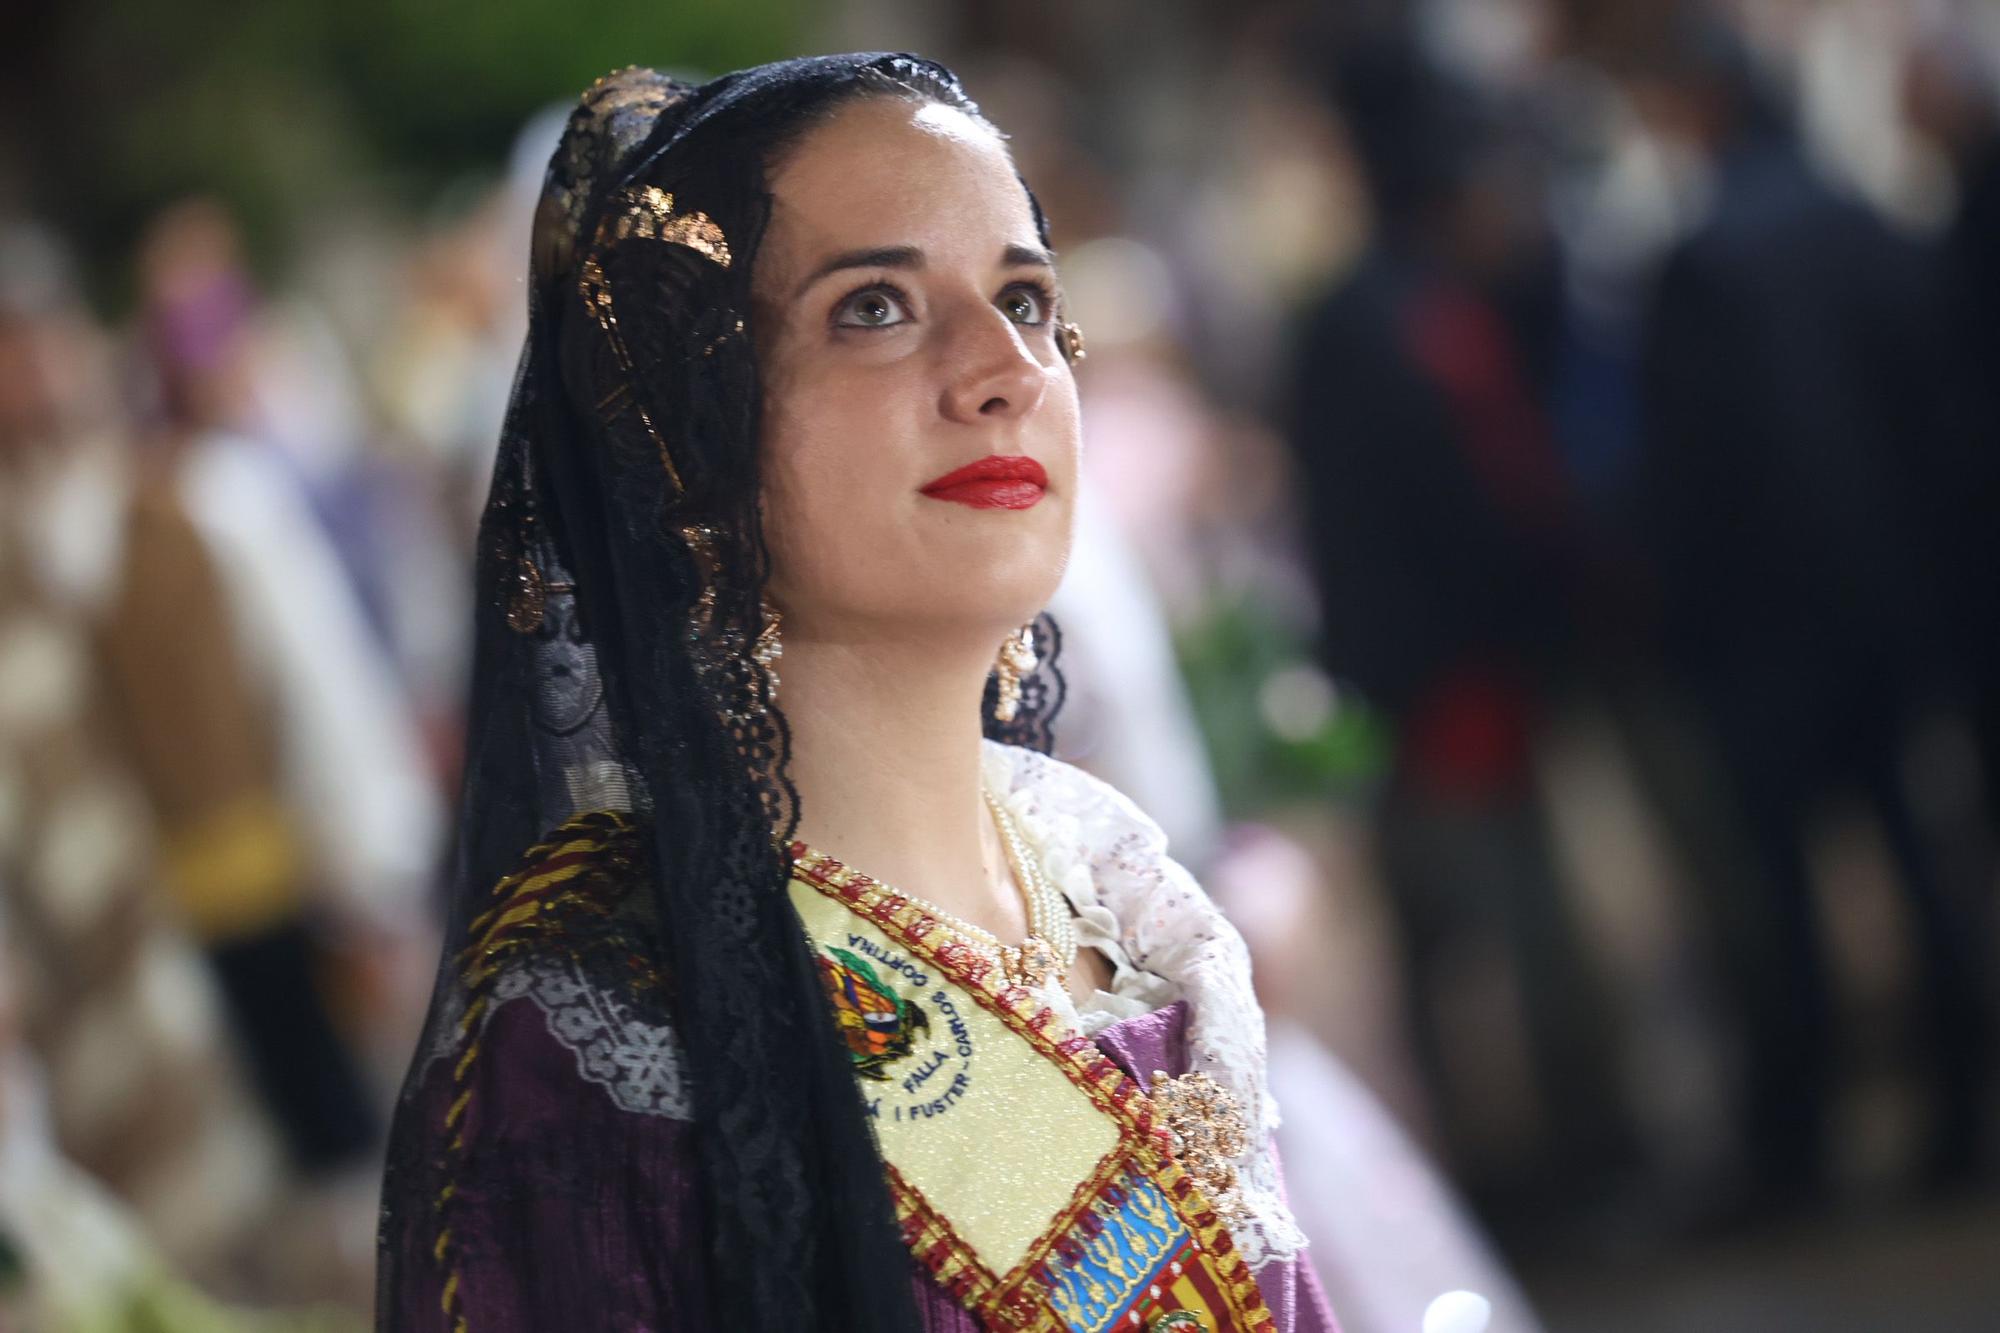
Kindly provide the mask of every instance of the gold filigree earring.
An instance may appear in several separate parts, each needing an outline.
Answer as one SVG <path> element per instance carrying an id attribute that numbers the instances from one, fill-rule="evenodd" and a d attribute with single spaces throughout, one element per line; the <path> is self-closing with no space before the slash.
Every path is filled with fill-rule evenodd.
<path id="1" fill-rule="evenodd" d="M 1073 364 L 1083 361 L 1087 356 L 1082 330 L 1074 321 L 1063 321 L 1058 325 L 1057 334 L 1062 352 L 1067 360 Z"/>
<path id="2" fill-rule="evenodd" d="M 999 686 L 994 711 L 996 719 L 1002 722 L 1011 722 L 1018 716 L 1024 678 L 1036 669 L 1038 662 L 1034 647 L 1032 625 L 1024 625 L 1017 633 L 1009 636 L 1001 645 L 994 669 Z"/>

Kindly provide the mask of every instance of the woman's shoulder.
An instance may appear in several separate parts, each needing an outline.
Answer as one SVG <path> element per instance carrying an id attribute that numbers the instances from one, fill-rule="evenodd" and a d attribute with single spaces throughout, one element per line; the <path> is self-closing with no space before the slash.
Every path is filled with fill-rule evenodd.
<path id="1" fill-rule="evenodd" d="M 650 842 L 642 819 L 626 811 L 594 810 L 576 815 L 526 850 L 466 927 L 454 963 L 458 991 L 469 1019 L 458 1038 L 480 1034 L 489 1065 L 496 1055 L 552 1047 L 567 1053 L 579 1079 L 599 1086 L 617 1110 L 687 1120 L 691 1107 L 679 1040 L 672 1021 L 671 989 L 650 892 Z"/>
<path id="2" fill-rule="evenodd" d="M 701 1234 L 691 1095 L 680 1044 L 666 1011 L 666 985 L 642 910 L 650 905 L 646 826 L 627 812 L 600 810 L 577 815 L 525 850 L 461 930 L 446 968 L 451 994 L 438 1016 L 438 1041 L 407 1087 L 392 1142 L 385 1198 L 403 1201 L 383 1214 L 381 1299 L 394 1327 L 520 1329 L 560 1326 L 584 1299 L 618 1327 L 661 1327 L 657 1300 L 700 1307 L 699 1246 L 657 1242 Z M 547 1271 L 533 1260 L 552 1246 L 587 1260 Z M 645 1243 L 646 1284 L 603 1281 L 641 1262 L 633 1247 Z"/>
<path id="3" fill-rule="evenodd" d="M 642 993 L 665 990 L 665 978 L 645 928 L 653 903 L 643 890 L 649 873 L 649 850 L 640 819 L 629 812 L 603 809 L 578 813 L 523 852 L 512 870 L 494 885 L 481 909 L 465 927 L 459 962 L 460 981 L 473 992 L 490 985 L 513 965 L 538 958 L 561 957 L 610 965 L 610 970 Z"/>

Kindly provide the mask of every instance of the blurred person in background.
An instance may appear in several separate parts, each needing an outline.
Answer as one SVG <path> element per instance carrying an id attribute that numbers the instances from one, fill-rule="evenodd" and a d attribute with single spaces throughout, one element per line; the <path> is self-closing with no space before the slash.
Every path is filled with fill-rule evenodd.
<path id="1" fill-rule="evenodd" d="M 395 576 L 377 585 L 398 667 L 421 719 L 440 775 L 455 780 L 469 659 L 462 627 L 470 613 L 471 563 L 489 445 L 497 430 L 519 349 L 519 289 L 513 264 L 525 250 L 529 211 L 512 180 L 482 193 L 472 206 L 427 226 L 404 253 L 393 256 L 399 297 L 365 364 L 373 401 L 387 424 L 369 467 L 366 512 L 379 545 L 371 564 Z M 539 122 L 529 131 L 544 160 L 553 136 Z"/>
<path id="2" fill-rule="evenodd" d="M 316 786 L 350 812 L 370 798 L 339 797 L 339 789 L 374 785 L 368 762 L 338 763 L 349 751 L 336 739 L 352 725 L 365 742 L 388 687 L 342 573 L 290 474 L 264 448 L 232 432 L 251 387 L 246 341 L 254 299 L 234 254 L 234 231 L 216 205 L 201 202 L 169 213 L 153 228 L 144 248 L 144 350 L 158 387 L 160 420 L 145 443 L 146 486 L 136 504 L 124 596 L 132 611 L 110 643 L 124 709 L 171 850 L 170 875 L 189 920 L 208 948 L 290 1152 L 310 1170 L 337 1168 L 364 1159 L 378 1131 L 364 1076 L 321 991 L 325 957 L 310 907 L 322 872 L 312 840 L 315 791 L 290 788 L 291 773 L 320 765 Z M 366 837 L 367 820 L 348 820 L 347 840 Z M 397 892 L 399 875 L 367 892 Z M 200 620 L 185 613 L 189 604 L 208 608 Z M 302 734 L 295 718 L 320 728 Z"/>
<path id="3" fill-rule="evenodd" d="M 204 797 L 223 789 L 241 745 L 259 735 L 231 690 L 223 593 L 178 506 L 143 472 L 113 383 L 109 341 L 82 306 L 61 247 L 36 227 L 10 223 L 0 234 L 0 915 L 7 917 L 5 1074 L 0 1074 L 0 1222 L 22 1254 L 31 1328 L 265 1328 L 206 1303 L 174 1278 L 180 1272 L 209 1290 L 255 1300 L 351 1296 L 365 1274 L 336 1198 L 294 1192 L 299 1179 L 285 1159 L 284 1109 L 327 1085 L 275 1087 L 254 1077 L 261 1039 L 307 1040 L 265 991 L 245 1023 L 244 955 L 256 942 L 217 928 L 255 887 L 264 847 L 214 849 L 198 821 Z M 221 772 L 163 775 L 151 746 L 185 743 Z M 183 670 L 198 690 L 159 694 Z M 185 638 L 156 634 L 165 616 Z"/>
<path id="4" fill-rule="evenodd" d="M 293 468 L 271 445 L 240 433 L 255 378 L 256 302 L 236 257 L 233 227 L 217 205 L 200 201 L 165 213 L 141 244 L 141 345 L 156 397 L 140 438 L 116 613 L 105 634 L 114 701 L 163 836 L 166 885 L 213 966 L 255 1080 L 293 1163 L 316 1187 L 301 1198 L 302 1230 L 333 1229 L 293 1258 L 300 1281 L 351 1294 L 367 1271 L 368 1184 L 379 1147 L 382 1102 L 365 1057 L 400 1045 L 433 934 L 425 919 L 438 843 L 438 797 L 401 693 L 349 579 Z"/>
<path id="5" fill-rule="evenodd" d="M 1473 90 L 1442 73 L 1408 37 L 1389 34 L 1358 41 L 1336 60 L 1333 91 L 1367 190 L 1372 226 L 1366 251 L 1300 321 L 1287 413 L 1321 607 L 1324 663 L 1389 715 L 1395 757 L 1373 812 L 1375 845 L 1400 931 L 1417 1054 L 1431 1081 L 1447 1146 L 1475 1193 L 1548 1190 L 1577 1199 L 1602 1190 L 1635 1152 L 1615 1073 L 1610 1012 L 1563 895 L 1531 764 L 1547 709 L 1563 678 L 1574 613 L 1578 526 L 1543 404 L 1553 296 L 1548 250 L 1510 137 Z"/>
<path id="6" fill-rule="evenodd" d="M 220 1305 L 177 1274 L 173 1254 L 185 1254 L 218 1210 L 202 1191 L 221 1183 L 212 1175 L 178 1183 L 172 1218 L 154 1216 L 111 1192 L 64 1151 L 63 1120 L 47 1073 L 37 1060 L 15 982 L 24 951 L 12 937 L 10 910 L 19 904 L 5 892 L 15 868 L 0 865 L 0 1333 L 360 1333 L 359 1320 L 331 1311 L 298 1314 L 256 1313 Z M 167 1098 L 147 1108 L 171 1116 L 186 1105 L 185 1089 L 163 1088 L 155 1077 L 146 1091 Z M 158 1051 L 149 1070 L 155 1074 L 171 1057 Z M 183 1036 L 200 1024 L 183 1012 Z M 33 976 L 26 985 L 33 992 L 46 977 Z"/>
<path id="7" fill-rule="evenodd" d="M 1167 585 L 1187 593 L 1185 567 L 1164 571 L 1160 560 L 1194 560 L 1192 469 L 1202 450 L 1196 437 L 1210 426 L 1210 413 L 1159 327 L 1173 284 L 1159 257 L 1139 242 L 1118 237 L 1078 238 L 1066 248 L 1065 283 L 1079 314 L 1094 312 L 1091 372 L 1078 387 L 1087 409 L 1076 540 L 1050 611 L 1064 628 L 1065 687 L 1063 755 L 1124 792 L 1154 815 L 1186 864 L 1202 867 L 1218 845 L 1222 818 L 1216 787 L 1175 655 L 1168 606 L 1156 590 Z"/>
<path id="8" fill-rule="evenodd" d="M 1943 283 L 1953 340 L 1970 391 L 1964 407 L 1973 416 L 1959 436 L 1966 446 L 1949 516 L 1952 545 L 1946 601 L 1966 652 L 1965 675 L 1973 694 L 1975 731 L 1985 780 L 1989 831 L 2000 837 L 2000 599 L 1992 595 L 1993 573 L 2000 563 L 2000 459 L 2000 339 L 2000 10 L 1974 1 L 1934 6 L 1908 56 L 1902 82 L 1904 110 L 1915 131 L 1941 155 L 1955 187 L 1956 205 L 1943 239 Z"/>
<path id="9" fill-rule="evenodd" d="M 1707 901 L 1744 1030 L 1743 1089 L 1750 1183 L 1759 1201 L 1781 1205 L 1819 1197 L 1828 1183 L 1830 1103 L 1837 1084 L 1835 1001 L 1806 843 L 1831 796 L 1857 793 L 1879 825 L 1897 872 L 1924 992 L 1917 1032 L 1934 1092 L 1926 1173 L 1939 1182 L 1962 1180 L 1980 1152 L 1991 1033 L 1981 899 L 1991 888 L 1949 876 L 1906 784 L 1904 759 L 1916 722 L 1950 672 L 1949 551 L 1940 547 L 1962 448 L 1951 406 L 1963 398 L 1928 257 L 1862 205 L 1826 184 L 1806 157 L 1789 113 L 1735 29 L 1716 10 L 1682 8 L 1632 48 L 1620 76 L 1648 125 L 1684 158 L 1700 220 L 1667 257 L 1652 298 L 1643 347 L 1639 504 L 1662 590 L 1666 653 L 1702 712 L 1754 858 L 1755 879 Z"/>
<path id="10" fill-rule="evenodd" d="M 241 1285 L 256 1232 L 269 1222 L 283 1177 L 266 1121 L 245 1088 L 213 980 L 188 934 L 180 902 L 163 890 L 172 862 L 127 739 L 116 725 L 109 644 L 132 632 L 127 557 L 151 553 L 144 538 L 127 548 L 135 478 L 111 380 L 110 344 L 82 307 L 61 248 L 41 229 L 12 222 L 0 231 L 0 905 L 14 950 L 8 986 L 17 1055 L 42 1067 L 41 1092 L 17 1085 L 15 1095 L 36 1102 L 61 1152 L 120 1196 L 173 1262 L 203 1281 Z M 211 581 L 188 580 L 167 609 L 197 626 L 212 619 L 221 595 Z"/>
<path id="11" fill-rule="evenodd" d="M 269 416 L 303 414 L 312 401 L 289 402 L 263 379 L 265 323 L 241 261 L 234 224 L 215 201 L 196 199 L 167 210 L 143 238 L 140 252 L 142 349 L 155 393 L 156 416 L 144 440 L 148 470 L 186 514 L 225 592 L 228 645 L 260 730 L 257 788 L 266 811 L 291 826 L 295 869 L 335 925 L 352 933 L 353 954 L 396 984 L 415 985 L 416 960 L 430 947 L 422 926 L 440 852 L 442 815 L 437 785 L 401 683 L 292 454 L 259 425 Z M 425 572 L 398 567 L 397 574 L 423 586 Z"/>

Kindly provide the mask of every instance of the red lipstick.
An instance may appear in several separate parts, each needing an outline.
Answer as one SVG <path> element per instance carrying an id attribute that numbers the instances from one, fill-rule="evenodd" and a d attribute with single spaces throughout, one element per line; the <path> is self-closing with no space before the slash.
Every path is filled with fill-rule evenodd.
<path id="1" fill-rule="evenodd" d="M 937 478 L 920 489 L 924 495 L 977 508 L 1027 509 L 1040 501 L 1047 489 L 1047 477 L 1041 464 L 1023 455 L 990 455 Z"/>

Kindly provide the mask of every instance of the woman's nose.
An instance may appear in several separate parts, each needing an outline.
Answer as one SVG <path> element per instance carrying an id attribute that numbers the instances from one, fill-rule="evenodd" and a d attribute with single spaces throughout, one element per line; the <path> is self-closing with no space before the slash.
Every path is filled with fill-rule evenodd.
<path id="1" fill-rule="evenodd" d="M 1016 418 L 1034 410 L 1046 389 L 1048 371 L 1025 344 L 1016 326 L 996 309 L 989 308 L 961 333 L 953 353 L 953 372 L 946 383 L 941 408 L 948 418 L 969 424 L 984 420 Z"/>

